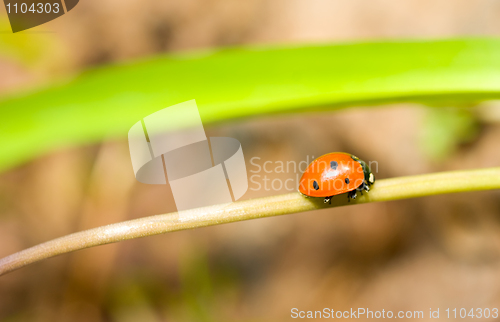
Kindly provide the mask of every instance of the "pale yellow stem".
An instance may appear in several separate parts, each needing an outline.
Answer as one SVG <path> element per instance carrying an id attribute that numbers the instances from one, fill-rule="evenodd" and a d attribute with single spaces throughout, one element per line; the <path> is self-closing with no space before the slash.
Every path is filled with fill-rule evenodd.
<path id="1" fill-rule="evenodd" d="M 500 189 L 500 167 L 492 168 L 430 174 L 381 180 L 377 181 L 369 192 L 348 203 L 346 195 L 340 195 L 333 198 L 331 205 L 324 204 L 322 198 L 307 198 L 297 193 L 293 193 L 194 209 L 183 212 L 152 216 L 109 225 L 75 233 L 46 242 L 11 255 L 0 260 L 0 275 L 4 274 L 32 263 L 54 256 L 86 248 L 142 237 L 182 230 L 246 220 L 301 212 L 319 209 L 372 202 L 387 201 L 459 192 Z"/>

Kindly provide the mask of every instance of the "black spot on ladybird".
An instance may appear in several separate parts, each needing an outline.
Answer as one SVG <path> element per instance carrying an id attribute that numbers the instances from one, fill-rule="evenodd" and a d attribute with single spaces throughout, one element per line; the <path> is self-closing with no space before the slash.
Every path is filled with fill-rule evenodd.
<path id="1" fill-rule="evenodd" d="M 336 170 L 338 166 L 338 163 L 335 161 L 331 161 L 330 165 L 333 170 Z"/>
<path id="2" fill-rule="evenodd" d="M 313 186 L 315 190 L 319 190 L 319 186 L 316 180 L 315 182 L 314 180 L 313 185 Z"/>
<path id="3" fill-rule="evenodd" d="M 350 183 L 350 180 L 347 178 L 345 178 L 345 183 L 348 184 Z"/>

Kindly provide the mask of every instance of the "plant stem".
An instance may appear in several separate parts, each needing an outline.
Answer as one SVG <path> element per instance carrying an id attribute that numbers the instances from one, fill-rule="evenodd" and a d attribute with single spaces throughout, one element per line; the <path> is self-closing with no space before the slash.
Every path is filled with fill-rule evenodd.
<path id="1" fill-rule="evenodd" d="M 169 232 L 209 226 L 258 218 L 268 217 L 320 209 L 373 202 L 396 200 L 450 193 L 485 190 L 500 189 L 500 167 L 492 168 L 438 173 L 381 180 L 377 181 L 369 192 L 348 203 L 346 195 L 342 195 L 332 198 L 332 205 L 324 204 L 322 198 L 307 198 L 297 193 L 293 193 L 200 208 L 179 212 L 142 218 L 109 225 L 75 233 L 43 243 L 11 255 L 0 260 L 0 275 L 4 274 L 40 260 L 82 249 L 136 238 L 155 235 Z"/>

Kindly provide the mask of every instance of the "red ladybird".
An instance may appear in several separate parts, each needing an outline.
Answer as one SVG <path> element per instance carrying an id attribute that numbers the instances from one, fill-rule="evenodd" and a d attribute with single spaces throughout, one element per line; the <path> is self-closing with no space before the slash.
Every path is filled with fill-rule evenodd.
<path id="1" fill-rule="evenodd" d="M 330 203 L 333 196 L 345 193 L 348 193 L 348 200 L 356 198 L 358 190 L 361 194 L 363 190 L 368 192 L 370 186 L 374 183 L 375 179 L 369 167 L 366 163 L 355 156 L 347 153 L 336 152 L 324 155 L 318 158 L 311 163 L 303 174 L 299 184 L 299 192 L 310 197 L 323 197 L 325 203 Z"/>

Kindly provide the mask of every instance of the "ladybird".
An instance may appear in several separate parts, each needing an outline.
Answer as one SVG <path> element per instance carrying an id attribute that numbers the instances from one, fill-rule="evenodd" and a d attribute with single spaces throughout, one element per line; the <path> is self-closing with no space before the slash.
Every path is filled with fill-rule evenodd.
<path id="1" fill-rule="evenodd" d="M 375 182 L 375 178 L 368 165 L 357 157 L 348 153 L 336 152 L 324 155 L 311 162 L 302 176 L 299 183 L 299 192 L 304 195 L 310 197 L 323 197 L 325 203 L 331 203 L 331 198 L 336 195 L 347 193 L 348 200 L 357 198 L 357 192 L 369 191 L 371 185 Z"/>

